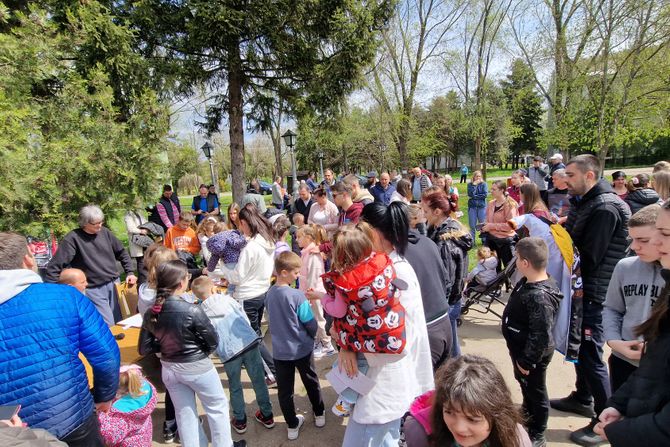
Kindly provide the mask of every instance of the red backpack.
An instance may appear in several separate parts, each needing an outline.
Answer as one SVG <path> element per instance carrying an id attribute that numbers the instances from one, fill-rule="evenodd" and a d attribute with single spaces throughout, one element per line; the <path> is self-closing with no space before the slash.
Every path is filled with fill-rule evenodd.
<path id="1" fill-rule="evenodd" d="M 325 288 L 331 295 L 339 294 L 347 303 L 347 314 L 342 318 L 335 318 L 333 324 L 338 334 L 337 343 L 342 347 L 355 352 L 394 354 L 400 354 L 406 346 L 405 321 L 405 309 L 399 302 L 400 289 L 399 284 L 394 282 L 396 275 L 391 259 L 385 254 L 373 253 L 353 269 L 341 274 L 332 271 L 322 275 Z"/>

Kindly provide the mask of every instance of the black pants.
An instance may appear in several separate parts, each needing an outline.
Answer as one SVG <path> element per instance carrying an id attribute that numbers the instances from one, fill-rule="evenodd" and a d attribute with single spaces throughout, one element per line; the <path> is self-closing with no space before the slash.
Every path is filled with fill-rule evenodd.
<path id="1" fill-rule="evenodd" d="M 98 417 L 94 412 L 92 415 L 77 428 L 72 432 L 59 440 L 66 443 L 70 447 L 104 447 L 100 432 Z"/>
<path id="2" fill-rule="evenodd" d="M 461 174 L 460 181 L 460 183 L 466 183 L 467 181 L 467 174 Z"/>
<path id="3" fill-rule="evenodd" d="M 611 386 L 611 390 L 612 394 L 625 383 L 632 373 L 637 370 L 636 366 L 616 356 L 612 353 L 609 357 L 608 361 Z"/>
<path id="4" fill-rule="evenodd" d="M 148 273 L 144 264 L 144 258 L 145 257 L 141 256 L 139 257 L 135 257 L 136 264 L 138 273 L 138 277 L 137 286 L 139 289 L 139 286 L 147 281 L 147 279 Z"/>
<path id="5" fill-rule="evenodd" d="M 523 402 L 522 407 L 526 417 L 527 423 L 526 425 L 529 436 L 534 439 L 543 434 L 547 427 L 550 406 L 549 401 L 546 384 L 546 371 L 554 352 L 541 359 L 541 360 L 534 369 L 530 370 L 527 376 L 521 374 L 516 364 L 517 359 L 511 354 L 513 365 L 515 378 L 520 384 L 523 397 Z"/>
<path id="6" fill-rule="evenodd" d="M 249 319 L 251 326 L 258 335 L 262 337 L 263 335 L 261 331 L 261 323 L 264 311 L 264 307 L 266 294 L 265 292 L 261 296 L 243 301 L 243 307 L 246 314 Z M 263 341 L 260 344 L 260 352 L 263 359 L 273 374 L 276 375 L 276 371 L 273 359 L 271 354 Z"/>
<path id="7" fill-rule="evenodd" d="M 450 358 L 452 347 L 452 331 L 450 319 L 446 312 L 445 315 L 438 320 L 427 324 L 427 329 L 433 369 L 434 372 L 445 362 Z"/>
<path id="8" fill-rule="evenodd" d="M 491 250 L 496 252 L 499 262 L 498 261 L 497 271 L 500 272 L 502 268 L 507 266 L 512 259 L 514 255 L 513 249 L 515 244 L 515 238 L 496 238 L 487 233 L 486 240 L 486 244 Z"/>
<path id="9" fill-rule="evenodd" d="M 583 304 L 582 338 L 578 358 L 578 362 L 575 367 L 577 377 L 576 384 L 576 397 L 580 402 L 587 404 L 593 401 L 596 414 L 600 414 L 606 407 L 606 402 L 611 394 L 611 390 L 607 368 L 602 358 L 604 340 L 602 320 L 603 305 L 585 298 Z"/>
<path id="10" fill-rule="evenodd" d="M 318 377 L 315 368 L 312 353 L 298 360 L 289 361 L 274 359 L 276 370 L 276 374 L 278 393 L 278 398 L 281 410 L 287 424 L 291 428 L 296 428 L 298 424 L 298 420 L 296 416 L 294 402 L 293 398 L 294 394 L 294 388 L 295 370 L 297 369 L 310 401 L 314 414 L 320 416 L 324 414 L 325 409 L 323 401 Z"/>
<path id="11" fill-rule="evenodd" d="M 165 390 L 165 421 L 175 421 L 175 425 L 176 424 L 176 420 L 175 409 L 173 402 L 167 388 Z"/>

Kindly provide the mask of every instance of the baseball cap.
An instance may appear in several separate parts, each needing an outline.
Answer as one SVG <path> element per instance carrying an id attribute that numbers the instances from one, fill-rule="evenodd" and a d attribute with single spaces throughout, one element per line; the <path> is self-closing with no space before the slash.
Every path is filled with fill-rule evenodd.
<path id="1" fill-rule="evenodd" d="M 377 172 L 375 171 L 370 171 L 369 173 L 368 171 L 367 178 L 376 178 L 377 176 Z"/>

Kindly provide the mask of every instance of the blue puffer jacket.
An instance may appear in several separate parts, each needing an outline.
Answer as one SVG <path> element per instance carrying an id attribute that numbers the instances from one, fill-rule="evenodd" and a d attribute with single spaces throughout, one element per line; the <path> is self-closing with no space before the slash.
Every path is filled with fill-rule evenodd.
<path id="1" fill-rule="evenodd" d="M 21 404 L 20 416 L 30 427 L 46 429 L 60 439 L 77 428 L 93 414 L 93 403 L 113 400 L 118 388 L 120 354 L 115 339 L 91 301 L 71 286 L 42 283 L 38 274 L 26 269 L 14 270 L 0 270 L 0 405 Z M 80 351 L 87 358 L 94 371 L 94 391 L 91 397 L 84 366 L 78 356 Z"/>

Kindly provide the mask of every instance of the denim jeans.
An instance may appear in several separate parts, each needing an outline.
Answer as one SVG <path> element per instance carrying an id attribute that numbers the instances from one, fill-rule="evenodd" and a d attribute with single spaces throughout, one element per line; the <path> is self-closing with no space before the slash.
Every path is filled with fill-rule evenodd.
<path id="1" fill-rule="evenodd" d="M 474 243 L 475 239 L 475 228 L 478 223 L 484 224 L 486 219 L 486 208 L 485 207 L 481 208 L 468 208 L 468 216 L 469 220 L 470 232 Z"/>
<path id="2" fill-rule="evenodd" d="M 215 367 L 203 374 L 195 375 L 180 374 L 164 366 L 162 370 L 162 380 L 169 391 L 174 404 L 181 442 L 183 447 L 207 447 L 207 438 L 203 436 L 200 426 L 195 396 L 197 395 L 206 412 L 210 428 L 213 447 L 229 447 L 233 445 L 230 428 L 228 402 L 219 377 Z"/>
<path id="3" fill-rule="evenodd" d="M 384 424 L 359 424 L 350 416 L 342 443 L 342 447 L 397 447 L 399 442 L 400 434 L 400 418 Z"/>
<path id="4" fill-rule="evenodd" d="M 260 348 L 256 347 L 236 358 L 225 363 L 224 368 L 229 381 L 229 390 L 233 417 L 238 421 L 243 421 L 246 419 L 245 404 L 241 379 L 241 370 L 243 364 L 251 381 L 260 410 L 265 417 L 269 417 L 273 415 L 272 409 L 267 386 L 265 382 L 265 373 L 259 349 Z"/>
<path id="5" fill-rule="evenodd" d="M 461 354 L 460 346 L 457 333 L 457 319 L 460 318 L 462 303 L 460 299 L 454 304 L 450 305 L 449 314 L 449 319 L 451 323 L 452 339 L 451 358 L 455 358 L 460 356 Z"/>

